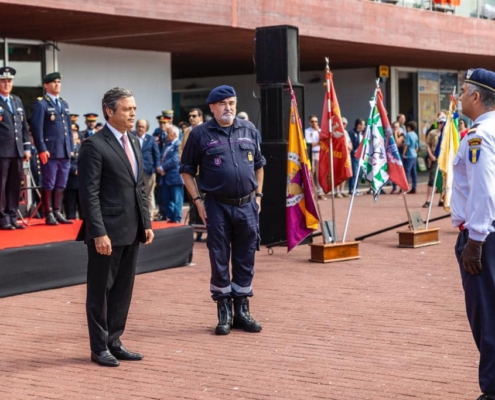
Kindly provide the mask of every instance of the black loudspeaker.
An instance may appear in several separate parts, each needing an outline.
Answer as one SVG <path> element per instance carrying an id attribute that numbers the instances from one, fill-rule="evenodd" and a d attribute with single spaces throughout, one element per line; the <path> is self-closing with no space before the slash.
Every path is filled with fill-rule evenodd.
<path id="1" fill-rule="evenodd" d="M 275 26 L 256 28 L 256 75 L 257 83 L 261 85 L 280 83 L 287 83 L 287 78 L 290 77 L 291 83 L 299 83 L 299 41 L 298 28 L 294 26 L 284 25 L 280 26 Z"/>
<path id="2" fill-rule="evenodd" d="M 288 138 L 288 131 L 290 114 L 291 98 L 288 85 L 280 84 L 261 88 L 261 128 L 262 142 L 287 142 Z M 301 85 L 293 85 L 293 89 L 296 97 L 299 114 L 304 129 L 304 87 Z"/>
<path id="3" fill-rule="evenodd" d="M 264 171 L 264 180 L 263 191 L 264 195 L 262 200 L 260 218 L 260 228 L 261 244 L 266 245 L 286 240 L 286 228 L 285 224 L 286 218 L 286 197 L 287 155 L 288 147 L 287 143 L 269 143 L 261 142 L 261 151 L 267 162 Z"/>

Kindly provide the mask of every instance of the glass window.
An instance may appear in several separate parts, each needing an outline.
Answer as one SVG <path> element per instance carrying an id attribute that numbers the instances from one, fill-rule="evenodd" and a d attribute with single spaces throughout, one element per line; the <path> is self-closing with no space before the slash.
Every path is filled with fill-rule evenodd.
<path id="1" fill-rule="evenodd" d="M 41 87 L 42 57 L 42 48 L 40 45 L 24 44 L 8 43 L 8 58 L 7 65 L 8 65 L 16 69 L 15 85 L 18 87 Z"/>

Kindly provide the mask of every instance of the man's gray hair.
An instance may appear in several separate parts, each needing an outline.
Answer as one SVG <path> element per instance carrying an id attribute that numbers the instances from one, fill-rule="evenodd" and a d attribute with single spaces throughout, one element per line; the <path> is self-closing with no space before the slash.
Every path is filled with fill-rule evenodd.
<path id="1" fill-rule="evenodd" d="M 149 122 L 147 119 L 138 119 L 136 122 L 136 128 L 137 126 L 138 125 L 140 121 L 144 121 L 146 127 L 146 131 L 148 131 L 150 127 Z"/>
<path id="2" fill-rule="evenodd" d="M 474 84 L 466 82 L 466 85 L 468 89 L 468 95 L 473 95 L 476 91 L 480 93 L 480 96 L 481 102 L 485 108 L 485 109 L 490 110 L 494 110 L 495 108 L 495 92 L 489 90 Z"/>
<path id="3" fill-rule="evenodd" d="M 102 101 L 102 108 L 105 120 L 108 121 L 108 117 L 106 111 L 107 108 L 112 110 L 115 113 L 117 110 L 117 104 L 120 99 L 125 98 L 132 97 L 133 93 L 129 90 L 124 88 L 118 87 L 108 90 L 104 95 Z"/>

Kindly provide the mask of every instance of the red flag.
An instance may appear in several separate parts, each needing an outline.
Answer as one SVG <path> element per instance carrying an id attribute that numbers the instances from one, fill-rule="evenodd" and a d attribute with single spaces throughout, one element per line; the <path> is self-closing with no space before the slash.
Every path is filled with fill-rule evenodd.
<path id="1" fill-rule="evenodd" d="M 350 157 L 347 147 L 345 131 L 342 124 L 340 110 L 332 79 L 332 72 L 326 71 L 326 79 L 327 89 L 324 100 L 322 117 L 320 139 L 320 157 L 319 164 L 318 179 L 323 191 L 328 194 L 332 189 L 330 162 L 330 137 L 332 141 L 333 151 L 333 165 L 334 183 L 333 187 L 337 186 L 352 176 L 352 169 Z M 331 131 L 329 128 L 329 120 L 331 123 Z"/>
<path id="2" fill-rule="evenodd" d="M 394 135 L 387 114 L 387 112 L 383 104 L 383 96 L 379 88 L 377 91 L 377 106 L 380 116 L 384 133 L 386 149 L 386 156 L 388 164 L 388 169 L 389 179 L 400 187 L 403 191 L 407 191 L 409 188 L 408 182 L 406 177 L 404 169 L 395 140 Z"/>

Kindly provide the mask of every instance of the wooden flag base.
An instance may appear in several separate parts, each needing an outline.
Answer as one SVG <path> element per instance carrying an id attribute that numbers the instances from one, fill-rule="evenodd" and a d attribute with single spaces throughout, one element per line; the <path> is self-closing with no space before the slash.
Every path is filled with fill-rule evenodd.
<path id="1" fill-rule="evenodd" d="M 311 250 L 311 256 L 310 261 L 322 263 L 326 263 L 356 259 L 360 259 L 359 252 L 359 244 L 358 240 L 353 242 L 337 243 L 330 243 L 310 244 Z"/>
<path id="2" fill-rule="evenodd" d="M 403 231 L 398 231 L 399 238 L 399 242 L 398 247 L 409 248 L 414 248 L 435 245 L 440 243 L 439 238 L 439 228 L 430 228 L 428 229 L 411 230 Z"/>

